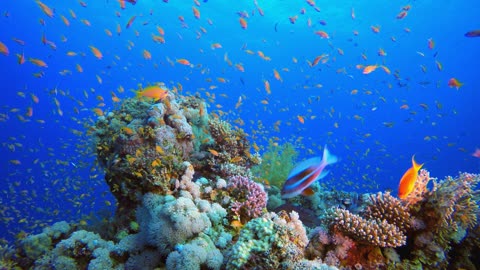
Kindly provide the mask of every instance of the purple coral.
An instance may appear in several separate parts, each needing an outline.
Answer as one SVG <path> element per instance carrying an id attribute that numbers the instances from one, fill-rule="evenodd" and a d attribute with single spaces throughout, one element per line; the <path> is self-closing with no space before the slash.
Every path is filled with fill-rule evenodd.
<path id="1" fill-rule="evenodd" d="M 243 223 L 247 222 L 251 219 L 255 218 L 261 215 L 267 204 L 267 194 L 261 185 L 253 181 L 246 177 L 237 175 L 229 178 L 227 189 L 230 191 L 230 194 L 234 201 L 230 205 L 230 209 L 234 214 L 238 216 Z"/>

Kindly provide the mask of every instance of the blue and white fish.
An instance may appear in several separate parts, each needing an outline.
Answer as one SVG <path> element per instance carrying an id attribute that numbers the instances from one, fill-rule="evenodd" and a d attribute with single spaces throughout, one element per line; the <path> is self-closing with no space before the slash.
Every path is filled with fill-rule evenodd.
<path id="1" fill-rule="evenodd" d="M 281 193 L 282 199 L 290 198 L 294 197 L 300 194 L 305 195 L 311 195 L 314 193 L 310 187 L 314 182 L 323 178 L 330 172 L 323 169 L 327 166 L 336 163 L 339 159 L 334 155 L 330 154 L 328 150 L 326 145 L 325 145 L 323 154 L 323 158 L 317 157 L 311 158 L 300 163 L 291 171 L 282 189 Z"/>

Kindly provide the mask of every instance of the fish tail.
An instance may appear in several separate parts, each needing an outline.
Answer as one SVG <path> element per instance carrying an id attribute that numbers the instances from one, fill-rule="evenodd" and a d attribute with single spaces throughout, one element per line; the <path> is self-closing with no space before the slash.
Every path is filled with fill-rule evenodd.
<path id="1" fill-rule="evenodd" d="M 416 156 L 414 154 L 412 157 L 412 164 L 415 171 L 419 171 L 421 169 L 424 164 L 422 163 L 423 164 L 419 164 L 415 161 L 414 157 Z"/>
<path id="2" fill-rule="evenodd" d="M 336 163 L 338 160 L 337 156 L 334 155 L 329 152 L 327 147 L 325 144 L 323 155 L 323 159 L 321 160 L 327 164 L 327 165 Z"/>

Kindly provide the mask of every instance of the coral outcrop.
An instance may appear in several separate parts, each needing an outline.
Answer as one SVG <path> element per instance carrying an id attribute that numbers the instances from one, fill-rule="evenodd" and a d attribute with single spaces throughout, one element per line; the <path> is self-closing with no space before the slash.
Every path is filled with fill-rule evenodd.
<path id="1" fill-rule="evenodd" d="M 465 173 L 438 181 L 422 169 L 412 194 L 402 201 L 387 193 L 361 194 L 332 190 L 315 185 L 316 194 L 308 198 L 299 197 L 291 200 L 274 212 L 266 210 L 267 202 L 272 201 L 283 171 L 282 163 L 295 158 L 297 153 L 289 146 L 279 149 L 272 145 L 264 159 L 268 164 L 249 169 L 262 160 L 257 153 L 251 155 L 249 138 L 244 131 L 208 114 L 206 102 L 197 97 L 182 97 L 169 90 L 167 97 L 158 101 L 126 99 L 119 108 L 98 118 L 92 132 L 95 136 L 98 161 L 105 170 L 105 179 L 118 203 L 115 215 L 111 220 L 105 219 L 98 226 L 63 222 L 56 223 L 42 232 L 21 238 L 15 248 L 0 246 L 0 267 L 30 269 L 241 269 L 372 269 L 445 269 L 449 267 L 471 269 L 480 263 L 474 255 L 480 251 L 479 206 L 479 175 Z M 262 185 L 251 179 L 274 185 L 269 195 Z M 278 199 L 272 204 L 277 206 L 284 201 Z M 433 188 L 426 187 L 431 180 Z M 263 167 L 269 172 L 259 172 Z"/>

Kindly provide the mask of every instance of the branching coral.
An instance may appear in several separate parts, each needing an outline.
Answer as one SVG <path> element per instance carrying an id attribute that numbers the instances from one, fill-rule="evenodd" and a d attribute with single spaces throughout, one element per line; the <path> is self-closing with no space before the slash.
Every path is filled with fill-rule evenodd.
<path id="1" fill-rule="evenodd" d="M 229 179 L 227 188 L 233 199 L 230 205 L 230 209 L 241 222 L 244 223 L 248 222 L 249 220 L 260 216 L 265 209 L 267 202 L 267 195 L 262 186 L 246 177 L 240 176 L 234 176 Z"/>
<path id="2" fill-rule="evenodd" d="M 363 218 L 344 209 L 337 208 L 334 212 L 335 217 L 334 220 L 334 226 L 343 233 L 351 237 L 360 243 L 368 244 L 381 247 L 396 247 L 405 245 L 406 241 L 406 235 L 396 226 L 387 222 L 386 220 L 378 221 L 380 220 L 370 220 Z"/>
<path id="3" fill-rule="evenodd" d="M 379 221 L 386 220 L 389 224 L 393 224 L 397 227 L 404 233 L 411 227 L 411 217 L 407 207 L 402 204 L 397 198 L 391 196 L 389 192 L 384 193 L 378 193 L 375 195 L 370 195 L 371 202 L 366 209 L 364 215 L 365 219 L 371 219 Z"/>
<path id="4" fill-rule="evenodd" d="M 418 175 L 416 182 L 415 182 L 413 191 L 405 198 L 402 200 L 408 205 L 414 205 L 425 198 L 428 195 L 429 191 L 427 187 L 428 183 L 434 178 L 431 178 L 428 171 L 424 169 L 421 169 Z"/>

